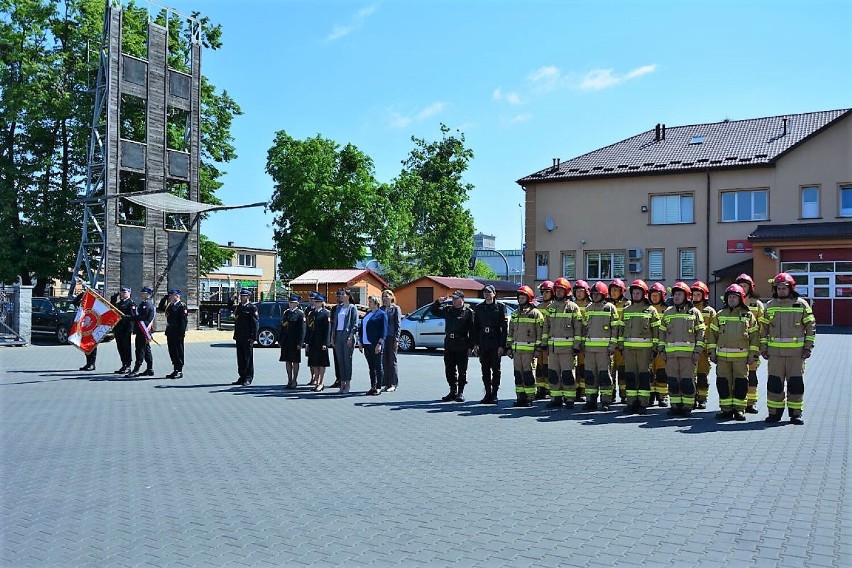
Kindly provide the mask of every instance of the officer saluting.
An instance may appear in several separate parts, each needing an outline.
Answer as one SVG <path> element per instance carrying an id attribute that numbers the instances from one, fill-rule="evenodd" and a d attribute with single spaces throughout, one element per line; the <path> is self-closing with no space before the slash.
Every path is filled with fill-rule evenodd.
<path id="1" fill-rule="evenodd" d="M 230 306 L 233 310 L 235 322 L 233 338 L 236 342 L 238 372 L 239 378 L 231 385 L 250 385 L 253 380 L 254 371 L 253 362 L 253 344 L 257 337 L 259 322 L 258 308 L 250 300 L 250 291 L 243 288 L 240 292 L 240 302 L 236 307 Z"/>
<path id="2" fill-rule="evenodd" d="M 182 370 L 184 365 L 184 342 L 188 321 L 188 308 L 180 299 L 181 291 L 177 289 L 169 290 L 169 296 L 160 302 L 159 309 L 165 313 L 167 324 L 165 332 L 170 357 L 174 370 L 165 377 L 173 380 L 183 378 Z"/>
<path id="3" fill-rule="evenodd" d="M 449 385 L 449 393 L 440 399 L 445 402 L 453 401 L 464 402 L 463 392 L 467 381 L 468 358 L 472 353 L 474 345 L 474 314 L 471 308 L 465 304 L 463 291 L 457 290 L 451 294 L 453 304 L 444 306 L 442 302 L 447 298 L 441 297 L 430 306 L 430 311 L 433 315 L 446 319 L 446 329 L 444 345 L 444 359 L 446 379 Z"/>
<path id="4" fill-rule="evenodd" d="M 148 287 L 142 287 L 140 291 L 140 300 L 136 307 L 135 314 L 127 319 L 134 322 L 131 330 L 135 335 L 135 364 L 132 372 L 128 373 L 127 377 L 144 376 L 154 376 L 153 361 L 150 343 L 150 336 L 155 316 L 154 306 L 151 297 L 154 291 Z M 140 372 L 141 364 L 144 359 L 147 368 L 144 372 Z"/>

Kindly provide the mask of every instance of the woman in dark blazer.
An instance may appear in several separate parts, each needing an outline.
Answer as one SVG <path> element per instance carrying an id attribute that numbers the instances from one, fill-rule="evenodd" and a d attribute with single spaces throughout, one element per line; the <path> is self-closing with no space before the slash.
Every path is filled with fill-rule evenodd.
<path id="1" fill-rule="evenodd" d="M 316 294 L 313 298 L 314 307 L 306 318 L 306 324 L 307 330 L 305 340 L 305 349 L 314 385 L 314 391 L 321 392 L 324 388 L 324 377 L 326 368 L 330 366 L 329 351 L 331 347 L 330 338 L 330 313 L 324 306 L 325 298 L 322 294 Z"/>
<path id="2" fill-rule="evenodd" d="M 359 344 L 359 350 L 364 352 L 369 369 L 371 388 L 366 394 L 374 396 L 380 394 L 383 384 L 382 352 L 387 334 L 387 314 L 380 309 L 380 300 L 378 296 L 369 296 L 368 301 L 369 312 L 362 319 L 359 325 L 357 337 Z"/>
<path id="3" fill-rule="evenodd" d="M 388 318 L 387 334 L 383 351 L 384 390 L 388 392 L 392 392 L 396 390 L 398 386 L 398 378 L 397 355 L 400 335 L 400 331 L 402 315 L 399 307 L 396 303 L 394 293 L 389 289 L 382 292 L 382 309 L 386 314 Z"/>

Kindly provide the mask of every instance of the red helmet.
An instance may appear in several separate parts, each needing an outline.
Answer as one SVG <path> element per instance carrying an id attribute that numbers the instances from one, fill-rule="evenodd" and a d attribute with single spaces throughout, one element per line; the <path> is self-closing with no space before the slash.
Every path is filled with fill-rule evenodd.
<path id="1" fill-rule="evenodd" d="M 691 300 L 691 289 L 686 283 L 682 282 L 677 282 L 672 288 L 672 293 L 677 290 L 680 290 L 684 292 L 687 300 Z"/>
<path id="2" fill-rule="evenodd" d="M 609 289 L 607 285 L 601 281 L 597 281 L 592 290 L 593 293 L 597 293 L 601 294 L 605 297 L 608 295 Z"/>
<path id="3" fill-rule="evenodd" d="M 650 298 L 650 293 L 659 292 L 663 301 L 667 298 L 667 291 L 665 286 L 659 282 L 655 282 L 651 287 L 649 291 L 649 296 Z"/>
<path id="4" fill-rule="evenodd" d="M 745 292 L 743 288 L 738 284 L 732 284 L 726 288 L 724 295 L 727 300 L 727 295 L 736 294 L 740 297 L 742 305 L 745 305 L 746 299 Z"/>
<path id="5" fill-rule="evenodd" d="M 709 298 L 710 292 L 708 286 L 704 282 L 700 281 L 696 281 L 691 288 L 693 290 L 698 290 L 702 292 L 705 302 Z"/>
<path id="6" fill-rule="evenodd" d="M 609 289 L 613 288 L 614 287 L 619 288 L 623 295 L 626 291 L 626 286 L 623 280 L 616 278 L 617 279 L 613 279 L 609 285 Z"/>
<path id="7" fill-rule="evenodd" d="M 561 288 L 567 292 L 571 291 L 571 285 L 569 280 L 563 277 L 559 277 L 553 284 L 553 288 Z"/>
<path id="8" fill-rule="evenodd" d="M 543 292 L 546 291 L 552 291 L 554 286 L 554 282 L 549 280 L 544 280 L 539 287 L 539 290 Z"/>
<path id="9" fill-rule="evenodd" d="M 775 276 L 773 280 L 773 290 L 774 292 L 778 285 L 785 285 L 789 286 L 792 293 L 796 293 L 796 283 L 794 279 L 790 274 L 782 272 Z"/>
<path id="10" fill-rule="evenodd" d="M 752 278 L 748 275 L 744 273 L 743 273 L 736 278 L 734 282 L 740 285 L 743 281 L 744 282 L 749 284 L 752 290 L 754 289 L 754 282 Z"/>
<path id="11" fill-rule="evenodd" d="M 634 280 L 630 286 L 630 289 L 632 290 L 635 288 L 643 290 L 643 297 L 647 297 L 649 291 L 649 287 L 644 281 L 640 279 Z"/>
<path id="12" fill-rule="evenodd" d="M 527 296 L 530 303 L 534 300 L 535 294 L 531 287 L 525 285 L 521 285 L 517 291 L 517 296 L 522 294 Z"/>
<path id="13" fill-rule="evenodd" d="M 588 283 L 586 281 L 582 280 L 577 280 L 573 286 L 573 290 L 581 289 L 585 291 L 588 297 L 589 294 L 590 296 L 590 287 Z"/>

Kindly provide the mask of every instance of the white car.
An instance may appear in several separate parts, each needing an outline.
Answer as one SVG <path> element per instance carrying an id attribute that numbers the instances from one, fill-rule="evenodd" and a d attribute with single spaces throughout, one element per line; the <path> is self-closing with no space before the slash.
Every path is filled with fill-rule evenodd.
<path id="1" fill-rule="evenodd" d="M 417 347 L 422 347 L 432 350 L 439 348 L 443 348 L 445 332 L 445 320 L 430 313 L 431 303 L 423 306 L 402 318 L 399 345 L 399 352 L 411 352 Z M 517 309 L 517 301 L 513 299 L 504 300 L 500 298 L 499 302 L 507 306 L 507 318 Z M 472 307 L 484 301 L 480 298 L 470 298 L 465 300 L 465 303 Z M 444 302 L 449 304 L 450 300 Z"/>

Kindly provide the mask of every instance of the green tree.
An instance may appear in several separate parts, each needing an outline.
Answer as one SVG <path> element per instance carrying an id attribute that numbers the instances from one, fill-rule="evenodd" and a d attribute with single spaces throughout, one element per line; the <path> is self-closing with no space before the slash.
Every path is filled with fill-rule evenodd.
<path id="1" fill-rule="evenodd" d="M 48 281 L 55 277 L 67 280 L 79 243 L 82 208 L 73 201 L 84 191 L 87 144 L 94 100 L 89 88 L 95 81 L 97 57 L 89 57 L 89 47 L 100 45 L 105 4 L 102 0 L 0 0 L 0 113 L 3 119 L 0 134 L 0 226 L 3 232 L 0 241 L 0 280 L 11 281 L 20 275 L 25 283 L 35 285 L 35 294 L 43 294 Z M 232 119 L 242 111 L 226 92 L 218 93 L 213 85 L 202 77 L 200 201 L 219 204 L 214 194 L 224 173 L 220 166 L 236 157 L 230 132 Z M 124 51 L 144 57 L 147 10 L 132 2 L 124 7 Z M 170 65 L 180 69 L 189 45 L 187 24 L 174 15 L 168 27 L 173 37 Z M 199 16 L 202 46 L 211 49 L 221 48 L 221 27 Z M 165 22 L 165 11 L 158 16 L 160 24 Z"/>
<path id="2" fill-rule="evenodd" d="M 476 259 L 475 261 L 474 268 L 472 272 L 472 276 L 487 279 L 495 280 L 499 278 L 497 274 L 492 267 L 481 259 Z"/>
<path id="3" fill-rule="evenodd" d="M 364 257 L 368 246 L 375 241 L 373 236 L 382 224 L 381 200 L 372 159 L 351 144 L 341 147 L 336 143 L 319 135 L 305 140 L 296 140 L 283 131 L 278 131 L 268 154 L 266 170 L 274 180 L 274 191 L 266 209 L 274 213 L 274 238 L 279 254 L 281 279 L 291 279 L 311 268 L 348 268 Z"/>
<path id="4" fill-rule="evenodd" d="M 395 285 L 412 280 L 427 273 L 448 276 L 465 276 L 469 271 L 468 263 L 473 251 L 474 224 L 472 215 L 465 205 L 473 186 L 463 180 L 463 175 L 474 155 L 472 150 L 465 147 L 465 136 L 458 130 L 454 135 L 446 125 L 440 124 L 441 139 L 429 142 L 421 138 L 411 137 L 415 147 L 403 162 L 403 169 L 388 189 L 387 213 L 384 217 L 388 225 L 373 254 L 386 268 L 386 278 Z"/>
<path id="5" fill-rule="evenodd" d="M 201 233 L 199 243 L 199 253 L 200 255 L 199 268 L 200 275 L 206 275 L 215 271 L 222 266 L 224 261 L 232 258 L 233 252 L 220 246 Z"/>

